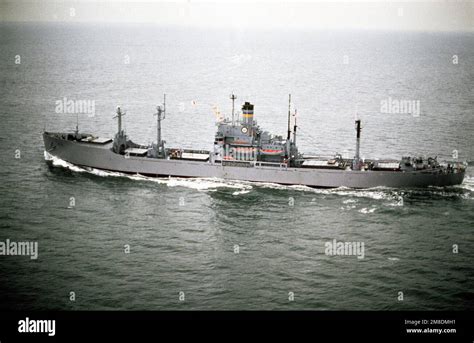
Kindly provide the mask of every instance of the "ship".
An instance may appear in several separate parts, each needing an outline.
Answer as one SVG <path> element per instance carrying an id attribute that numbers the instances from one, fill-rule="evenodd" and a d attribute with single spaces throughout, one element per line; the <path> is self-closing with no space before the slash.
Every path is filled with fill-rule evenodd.
<path id="1" fill-rule="evenodd" d="M 145 145 L 131 141 L 122 127 L 122 120 L 125 113 L 120 107 L 116 108 L 115 118 L 118 123 L 118 129 L 113 139 L 80 132 L 77 125 L 73 132 L 43 132 L 45 155 L 53 156 L 80 167 L 130 174 L 137 174 L 154 177 L 209 178 L 289 185 L 301 185 L 320 188 L 366 188 L 381 187 L 400 188 L 427 187 L 431 186 L 440 187 L 458 185 L 462 183 L 465 175 L 466 163 L 457 161 L 438 162 L 437 157 L 413 157 L 405 156 L 398 160 L 390 159 L 364 159 L 360 157 L 361 119 L 355 119 L 355 153 L 353 158 L 344 158 L 339 154 L 329 157 L 310 156 L 299 152 L 296 142 L 297 135 L 296 110 L 292 109 L 290 94 L 288 106 L 288 124 L 286 137 L 281 135 L 275 135 L 261 129 L 254 117 L 254 105 L 248 101 L 243 103 L 241 113 L 235 113 L 235 104 L 236 96 L 232 93 L 232 118 L 221 118 L 216 122 L 217 127 L 212 150 L 167 147 L 161 133 L 162 122 L 166 117 L 166 96 L 164 96 L 163 103 L 156 107 L 157 132 L 156 143 Z"/>

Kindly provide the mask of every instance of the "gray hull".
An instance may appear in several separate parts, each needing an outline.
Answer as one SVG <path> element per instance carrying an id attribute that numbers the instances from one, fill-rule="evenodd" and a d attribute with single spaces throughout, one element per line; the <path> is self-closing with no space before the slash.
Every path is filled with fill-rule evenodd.
<path id="1" fill-rule="evenodd" d="M 44 133 L 43 137 L 46 151 L 50 154 L 75 165 L 111 171 L 152 176 L 164 176 L 214 178 L 295 185 L 303 185 L 314 187 L 334 188 L 338 187 L 361 188 L 368 188 L 381 186 L 398 188 L 407 187 L 449 186 L 463 183 L 464 172 L 450 173 L 442 173 L 424 170 L 405 172 L 399 171 L 360 171 L 333 169 L 315 169 L 266 166 L 257 165 L 249 167 L 225 166 L 206 162 L 183 160 L 173 160 L 126 156 L 114 153 L 111 149 L 112 143 L 101 145 L 65 140 L 54 134 Z"/>

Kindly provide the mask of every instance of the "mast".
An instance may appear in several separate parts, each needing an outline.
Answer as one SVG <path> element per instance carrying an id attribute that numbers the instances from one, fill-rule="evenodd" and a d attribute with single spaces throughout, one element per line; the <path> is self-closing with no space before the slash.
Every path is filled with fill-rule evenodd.
<path id="1" fill-rule="evenodd" d="M 161 144 L 161 122 L 162 118 L 161 118 L 163 111 L 160 105 L 155 108 L 157 109 L 157 113 L 155 114 L 157 117 L 157 145 L 158 153 L 160 152 Z"/>
<path id="2" fill-rule="evenodd" d="M 296 123 L 297 115 L 297 111 L 295 107 L 294 119 L 295 117 L 294 121 L 293 136 L 293 144 L 296 145 L 296 135 L 297 127 Z"/>
<path id="3" fill-rule="evenodd" d="M 232 126 L 236 125 L 235 124 L 234 118 L 235 108 L 235 101 L 237 98 L 234 94 L 233 92 L 230 97 L 230 98 L 232 101 Z"/>
<path id="4" fill-rule="evenodd" d="M 79 114 L 77 112 L 76 114 L 76 125 L 75 132 L 75 136 L 78 137 L 79 131 L 79 124 L 78 126 L 79 122 L 78 118 Z"/>
<path id="5" fill-rule="evenodd" d="M 162 154 L 163 146 L 163 142 L 161 138 L 161 121 L 165 119 L 166 109 L 166 94 L 164 94 L 164 97 L 163 106 L 158 105 L 156 108 L 157 109 L 157 113 L 153 114 L 157 116 L 157 135 L 156 152 L 157 156 L 161 156 Z"/>
<path id="6" fill-rule="evenodd" d="M 358 119 L 355 121 L 356 127 L 356 148 L 354 160 L 353 165 L 353 169 L 356 170 L 360 170 L 360 140 L 361 126 L 360 127 L 361 121 L 362 120 Z"/>
<path id="7" fill-rule="evenodd" d="M 118 105 L 116 111 L 117 115 L 113 118 L 118 118 L 118 135 L 121 135 L 122 129 L 122 115 L 123 117 L 126 113 L 121 111 L 120 105 L 119 107 Z"/>
<path id="8" fill-rule="evenodd" d="M 291 128 L 290 119 L 291 113 L 290 115 L 291 107 L 291 94 L 289 94 L 289 98 L 288 111 L 288 118 L 287 135 L 287 140 L 290 140 Z"/>

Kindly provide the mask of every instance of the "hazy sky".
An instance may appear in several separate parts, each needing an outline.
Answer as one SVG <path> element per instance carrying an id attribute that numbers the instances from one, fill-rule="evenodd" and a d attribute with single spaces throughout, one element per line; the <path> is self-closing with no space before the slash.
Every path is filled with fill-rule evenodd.
<path id="1" fill-rule="evenodd" d="M 354 29 L 425 30 L 448 31 L 458 30 L 469 31 L 474 30 L 474 0 L 465 1 L 453 0 L 401 1 L 376 0 L 362 2 L 357 0 L 336 2 L 312 0 L 294 2 L 286 1 L 244 1 L 227 0 L 207 1 L 96 1 L 87 0 L 65 1 L 8 1 L 0 0 L 0 17 L 2 21 L 33 21 L 152 23 L 168 25 L 211 27 L 229 27 L 239 29 L 254 28 L 279 28 Z"/>

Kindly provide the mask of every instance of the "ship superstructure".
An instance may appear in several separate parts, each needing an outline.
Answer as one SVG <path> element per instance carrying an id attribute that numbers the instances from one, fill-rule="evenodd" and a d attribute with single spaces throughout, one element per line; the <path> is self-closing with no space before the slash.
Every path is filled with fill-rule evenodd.
<path id="1" fill-rule="evenodd" d="M 294 136 L 293 141 L 290 137 L 290 129 L 286 139 L 278 135 L 273 135 L 267 131 L 262 130 L 254 119 L 254 105 L 246 101 L 242 107 L 242 120 L 236 122 L 234 112 L 231 120 L 226 119 L 218 123 L 214 144 L 213 162 L 230 161 L 241 162 L 250 161 L 273 164 L 283 164 L 289 166 L 298 166 L 301 162 L 301 155 L 299 155 L 295 140 L 296 140 L 296 123 L 294 126 Z M 231 98 L 234 103 L 236 97 L 232 94 Z"/>

